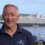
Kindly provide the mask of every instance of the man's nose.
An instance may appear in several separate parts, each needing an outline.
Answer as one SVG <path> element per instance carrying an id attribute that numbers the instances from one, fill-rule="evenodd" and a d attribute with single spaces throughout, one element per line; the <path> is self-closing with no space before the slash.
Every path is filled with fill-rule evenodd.
<path id="1" fill-rule="evenodd" d="M 10 20 L 12 18 L 9 14 L 8 19 Z"/>

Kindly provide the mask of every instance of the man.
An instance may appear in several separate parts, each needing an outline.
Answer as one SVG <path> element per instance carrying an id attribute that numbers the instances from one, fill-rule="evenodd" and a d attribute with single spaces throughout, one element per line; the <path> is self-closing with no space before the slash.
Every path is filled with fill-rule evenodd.
<path id="1" fill-rule="evenodd" d="M 19 18 L 19 8 L 18 10 L 17 6 L 10 4 L 8 4 L 4 6 L 2 17 L 3 17 L 4 23 L 1 29 L 0 30 L 0 45 L 34 45 L 34 40 L 32 34 L 24 29 L 21 28 L 17 23 L 17 22 Z"/>

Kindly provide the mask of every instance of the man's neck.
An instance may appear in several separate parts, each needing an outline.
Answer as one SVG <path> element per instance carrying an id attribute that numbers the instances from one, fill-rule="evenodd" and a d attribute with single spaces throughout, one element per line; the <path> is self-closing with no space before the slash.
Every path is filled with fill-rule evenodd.
<path id="1" fill-rule="evenodd" d="M 17 30 L 17 25 L 14 26 L 10 28 L 6 27 L 4 29 L 7 34 L 8 34 L 12 37 Z"/>

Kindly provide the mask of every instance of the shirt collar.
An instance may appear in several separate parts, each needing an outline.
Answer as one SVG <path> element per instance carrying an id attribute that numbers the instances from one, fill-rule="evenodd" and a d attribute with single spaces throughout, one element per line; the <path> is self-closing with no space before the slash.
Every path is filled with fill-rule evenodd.
<path id="1" fill-rule="evenodd" d="M 20 33 L 22 32 L 22 29 L 18 23 L 17 25 L 17 32 Z M 4 24 L 0 30 L 0 33 L 6 33 L 4 30 Z"/>

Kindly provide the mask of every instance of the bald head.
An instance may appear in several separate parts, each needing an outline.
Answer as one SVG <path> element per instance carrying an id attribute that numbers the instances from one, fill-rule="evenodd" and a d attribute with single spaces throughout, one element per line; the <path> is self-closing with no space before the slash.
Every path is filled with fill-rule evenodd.
<path id="1" fill-rule="evenodd" d="M 4 10 L 6 7 L 12 6 L 10 7 L 15 7 L 18 11 L 18 7 L 12 4 L 8 4 L 4 6 Z"/>
<path id="2" fill-rule="evenodd" d="M 5 13 L 7 8 L 11 7 L 13 7 L 18 13 L 19 11 L 19 10 L 17 6 L 12 4 L 8 4 L 4 6 L 3 11 L 3 16 L 4 14 Z M 10 8 L 10 9 L 11 9 L 12 8 Z"/>

